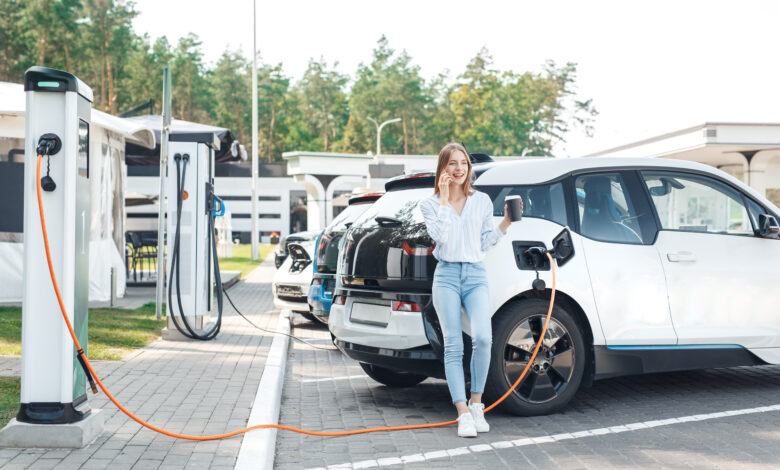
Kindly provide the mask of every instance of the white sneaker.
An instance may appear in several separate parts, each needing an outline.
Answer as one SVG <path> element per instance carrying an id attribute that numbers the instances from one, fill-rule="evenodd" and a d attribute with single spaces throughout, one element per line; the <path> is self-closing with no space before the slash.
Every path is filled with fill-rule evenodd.
<path id="1" fill-rule="evenodd" d="M 484 409 L 485 407 L 483 403 L 479 403 L 471 404 L 469 401 L 468 408 L 475 424 L 476 431 L 484 433 L 489 432 L 490 428 L 484 417 Z"/>
<path id="2" fill-rule="evenodd" d="M 458 423 L 458 431 L 457 433 L 459 437 L 477 437 L 477 429 L 476 429 L 473 417 L 471 413 L 465 413 L 460 415 L 457 419 Z"/>

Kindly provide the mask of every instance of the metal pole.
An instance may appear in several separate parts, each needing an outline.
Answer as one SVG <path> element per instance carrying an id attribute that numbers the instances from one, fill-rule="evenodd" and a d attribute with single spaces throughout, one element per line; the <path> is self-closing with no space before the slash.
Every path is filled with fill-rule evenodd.
<path id="1" fill-rule="evenodd" d="M 259 240 L 257 210 L 257 187 L 258 159 L 258 140 L 257 129 L 258 125 L 257 68 L 256 29 L 256 0 L 253 0 L 253 62 L 252 85 L 252 150 L 251 173 L 251 211 L 250 215 L 251 219 L 251 261 L 257 261 L 259 257 L 258 248 Z"/>
<path id="2" fill-rule="evenodd" d="M 370 117 L 366 118 L 374 123 L 377 128 L 377 134 L 376 155 L 372 159 L 372 164 L 375 159 L 377 163 L 379 162 L 378 158 L 381 153 L 381 134 L 382 128 L 386 125 L 391 123 L 400 122 L 402 118 L 396 118 L 389 120 L 385 121 L 380 125 L 377 121 Z M 370 163 L 366 178 L 366 186 L 370 188 Z"/>
<path id="3" fill-rule="evenodd" d="M 162 125 L 160 147 L 159 192 L 158 235 L 157 262 L 156 303 L 156 316 L 157 320 L 161 319 L 163 298 L 165 298 L 165 249 L 164 236 L 166 209 L 165 187 L 168 156 L 168 144 L 170 132 L 171 120 L 171 83 L 170 64 L 167 64 L 164 70 L 163 91 L 163 104 Z"/>

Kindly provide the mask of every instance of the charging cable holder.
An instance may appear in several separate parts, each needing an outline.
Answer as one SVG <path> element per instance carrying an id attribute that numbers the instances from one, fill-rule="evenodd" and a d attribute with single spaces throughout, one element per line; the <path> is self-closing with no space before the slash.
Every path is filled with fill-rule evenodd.
<path id="1" fill-rule="evenodd" d="M 61 139 L 56 134 L 50 133 L 46 133 L 40 137 L 36 151 L 40 155 L 46 156 L 47 169 L 45 176 L 41 178 L 41 186 L 44 191 L 53 192 L 56 188 L 56 184 L 50 174 L 50 157 L 58 153 L 62 146 Z"/>

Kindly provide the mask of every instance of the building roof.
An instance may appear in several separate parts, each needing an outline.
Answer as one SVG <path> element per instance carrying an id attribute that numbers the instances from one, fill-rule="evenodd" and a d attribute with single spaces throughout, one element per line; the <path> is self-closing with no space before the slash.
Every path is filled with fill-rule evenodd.
<path id="1" fill-rule="evenodd" d="M 714 166 L 733 163 L 736 157 L 741 158 L 740 153 L 745 152 L 780 149 L 780 123 L 705 122 L 705 123 L 678 130 L 597 152 L 586 155 L 584 157 L 645 157 L 656 158 L 660 157 L 705 162 Z"/>

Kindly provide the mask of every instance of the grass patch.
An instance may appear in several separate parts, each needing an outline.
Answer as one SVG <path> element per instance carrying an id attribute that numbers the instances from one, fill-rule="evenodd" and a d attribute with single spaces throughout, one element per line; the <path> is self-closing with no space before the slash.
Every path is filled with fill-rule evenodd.
<path id="1" fill-rule="evenodd" d="M 118 360 L 134 350 L 145 346 L 160 336 L 161 329 L 165 326 L 165 319 L 157 321 L 155 317 L 155 308 L 153 303 L 149 303 L 135 310 L 111 308 L 90 309 L 88 323 L 88 358 L 98 360 Z M 21 355 L 21 307 L 0 307 L 0 354 L 9 355 Z M 57 311 L 56 321 L 62 321 Z"/>
<path id="2" fill-rule="evenodd" d="M 251 261 L 251 244 L 242 244 L 232 246 L 232 252 L 233 256 L 230 258 L 220 258 L 220 270 L 225 271 L 241 271 L 241 279 L 261 263 L 276 247 L 276 245 L 266 244 L 259 244 L 259 261 L 255 262 Z"/>
<path id="3" fill-rule="evenodd" d="M 15 377 L 0 377 L 0 428 L 6 425 L 11 419 L 15 417 L 19 409 L 20 397 L 20 379 Z"/>

